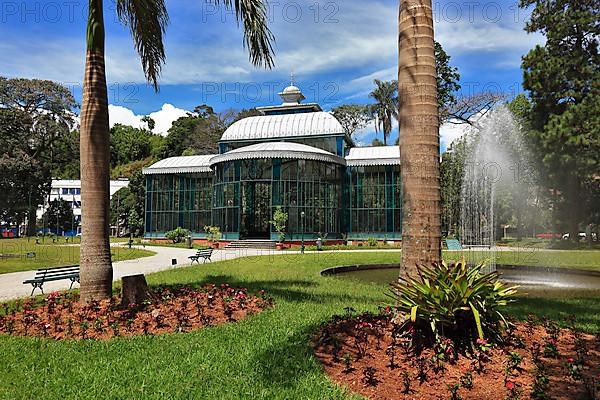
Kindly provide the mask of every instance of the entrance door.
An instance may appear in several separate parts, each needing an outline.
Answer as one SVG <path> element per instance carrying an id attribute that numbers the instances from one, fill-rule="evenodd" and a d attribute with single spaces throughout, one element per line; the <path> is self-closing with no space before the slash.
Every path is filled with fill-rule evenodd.
<path id="1" fill-rule="evenodd" d="M 270 226 L 269 222 L 270 218 L 271 192 L 271 184 L 269 181 L 265 182 L 261 181 L 248 181 L 242 183 L 242 213 L 241 220 L 242 224 L 240 234 L 241 238 L 255 238 L 266 239 L 270 238 Z"/>

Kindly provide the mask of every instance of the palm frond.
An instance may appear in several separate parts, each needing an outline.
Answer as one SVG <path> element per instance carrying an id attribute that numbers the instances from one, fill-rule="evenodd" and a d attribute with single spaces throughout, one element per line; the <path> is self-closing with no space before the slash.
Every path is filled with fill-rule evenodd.
<path id="1" fill-rule="evenodd" d="M 272 44 L 275 40 L 274 36 L 267 25 L 266 0 L 209 0 L 217 6 L 223 4 L 227 10 L 234 10 L 238 23 L 242 21 L 244 32 L 244 47 L 249 49 L 249 58 L 252 64 L 256 66 L 263 66 L 270 69 L 274 66 L 273 56 L 274 52 Z"/>
<path id="2" fill-rule="evenodd" d="M 165 5 L 164 0 L 116 0 L 116 4 L 117 14 L 120 20 L 124 25 L 129 27 L 137 51 L 140 57 L 144 73 L 148 82 L 152 84 L 155 90 L 158 91 L 158 79 L 166 58 L 165 53 L 163 39 L 166 27 L 169 21 L 169 17 Z"/>

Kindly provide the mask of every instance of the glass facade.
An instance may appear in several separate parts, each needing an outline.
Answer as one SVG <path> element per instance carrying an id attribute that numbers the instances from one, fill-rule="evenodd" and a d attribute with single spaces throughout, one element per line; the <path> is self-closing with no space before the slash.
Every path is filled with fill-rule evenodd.
<path id="1" fill-rule="evenodd" d="M 347 178 L 349 182 L 347 187 L 348 199 L 347 215 L 348 221 L 348 232 L 353 233 L 352 237 L 367 237 L 400 238 L 402 222 L 402 200 L 400 170 L 397 166 L 368 166 L 366 167 L 349 167 Z"/>
<path id="2" fill-rule="evenodd" d="M 304 234 L 305 238 L 315 238 L 326 234 L 329 239 L 339 238 L 346 234 L 349 238 L 362 239 L 371 237 L 393 239 L 401 239 L 402 211 L 402 198 L 399 166 L 345 167 L 337 164 L 308 160 L 286 159 L 253 159 L 219 163 L 214 168 L 216 173 L 146 175 L 146 235 L 150 237 L 163 237 L 164 233 L 181 226 L 192 231 L 195 237 L 204 237 L 204 225 L 220 226 L 224 239 L 253 238 L 277 238 L 270 223 L 276 207 L 280 205 L 289 216 L 285 236 L 289 240 L 297 240 Z"/>
<path id="3" fill-rule="evenodd" d="M 276 237 L 269 222 L 277 206 L 281 206 L 289 216 L 286 230 L 288 239 L 298 238 L 304 233 L 309 237 L 327 233 L 329 236 L 338 237 L 341 232 L 341 199 L 343 166 L 310 160 L 280 159 L 253 159 L 221 163 L 216 166 L 216 178 L 214 186 L 215 197 L 213 220 L 229 237 L 252 238 L 265 238 Z"/>
<path id="4" fill-rule="evenodd" d="M 191 230 L 196 236 L 204 234 L 204 226 L 211 225 L 212 217 L 213 187 L 213 178 L 212 173 L 203 173 L 199 174 L 172 174 L 146 175 L 146 202 L 145 229 L 147 236 L 164 236 L 164 233 L 177 227 L 181 227 Z"/>

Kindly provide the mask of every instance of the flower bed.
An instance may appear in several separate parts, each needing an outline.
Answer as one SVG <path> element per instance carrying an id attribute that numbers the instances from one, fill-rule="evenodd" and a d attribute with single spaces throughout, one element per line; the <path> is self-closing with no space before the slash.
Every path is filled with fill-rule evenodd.
<path id="1" fill-rule="evenodd" d="M 423 335 L 410 325 L 395 324 L 389 310 L 376 315 L 372 314 L 337 316 L 321 328 L 314 342 L 315 352 L 331 379 L 370 399 L 503 399 L 507 400 L 528 399 L 597 399 L 600 392 L 600 352 L 598 338 L 573 329 L 562 329 L 554 322 L 549 320 L 537 321 L 531 317 L 527 323 L 515 323 L 498 344 L 492 344 L 480 339 L 470 345 L 460 345 L 449 339 L 439 338 L 433 343 L 423 342 Z"/>
<path id="2" fill-rule="evenodd" d="M 246 289 L 237 289 L 224 285 L 207 285 L 197 290 L 184 287 L 163 287 L 154 291 L 151 299 L 139 304 L 120 305 L 120 299 L 116 297 L 107 300 L 85 304 L 78 303 L 78 295 L 66 293 L 53 293 L 47 296 L 41 301 L 28 300 L 11 304 L 7 303 L 0 305 L 0 334 L 45 337 L 58 340 L 67 339 L 94 339 L 105 340 L 120 336 L 151 335 L 174 332 L 187 332 L 206 327 L 239 320 L 272 306 L 274 301 L 262 291 L 254 295 L 249 295 Z"/>

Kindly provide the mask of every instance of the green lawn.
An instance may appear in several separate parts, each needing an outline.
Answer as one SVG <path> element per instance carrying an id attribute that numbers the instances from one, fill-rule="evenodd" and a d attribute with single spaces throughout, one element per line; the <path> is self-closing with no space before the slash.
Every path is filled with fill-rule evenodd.
<path id="1" fill-rule="evenodd" d="M 513 251 L 496 251 L 496 263 L 501 264 L 562 268 L 570 268 L 600 271 L 600 252 L 596 251 L 570 250 L 518 249 Z M 448 251 L 444 251 L 444 258 L 448 260 L 459 260 L 463 254 L 468 261 L 475 262 L 479 260 L 483 260 L 490 255 L 486 252 L 472 251 L 458 252 Z"/>
<path id="2" fill-rule="evenodd" d="M 77 264 L 79 263 L 79 246 L 67 245 L 62 239 L 58 242 L 53 244 L 51 239 L 36 244 L 34 239 L 27 240 L 25 237 L 21 239 L 4 239 L 0 240 L 0 254 L 5 254 L 16 255 L 19 257 L 0 257 L 0 274 L 21 271 L 32 270 L 40 268 Z M 120 261 L 150 256 L 156 252 L 135 248 L 130 249 L 126 247 L 112 247 L 113 261 Z M 25 255 L 30 252 L 34 252 L 36 256 L 30 258 Z"/>
<path id="3" fill-rule="evenodd" d="M 0 337 L 0 359 L 6 360 L 0 372 L 0 399 L 29 399 L 37 393 L 48 399 L 142 398 L 147 399 L 346 399 L 355 398 L 330 382 L 312 355 L 310 339 L 319 325 L 350 306 L 359 311 L 373 310 L 386 299 L 383 286 L 319 276 L 319 272 L 326 267 L 344 264 L 398 262 L 398 252 L 370 252 L 366 253 L 346 253 L 290 254 L 239 259 L 171 270 L 147 276 L 149 283 L 185 284 L 226 283 L 253 291 L 264 289 L 275 298 L 276 307 L 240 322 L 201 330 L 191 333 L 149 337 L 121 338 L 108 342 L 55 342 L 43 339 Z M 599 299 L 560 298 L 547 300 L 525 298 L 509 309 L 518 317 L 523 318 L 529 313 L 561 316 L 578 311 L 586 330 L 597 331 L 600 327 Z"/>

